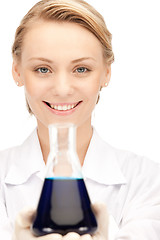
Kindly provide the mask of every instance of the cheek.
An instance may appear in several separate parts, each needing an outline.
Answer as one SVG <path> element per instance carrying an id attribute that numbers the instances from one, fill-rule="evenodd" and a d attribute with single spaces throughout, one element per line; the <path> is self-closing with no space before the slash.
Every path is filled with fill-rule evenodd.
<path id="1" fill-rule="evenodd" d="M 95 98 L 96 99 L 98 95 L 99 91 L 99 88 L 91 88 L 86 91 L 86 96 L 87 96 L 89 100 L 93 100 L 93 102 Z"/>
<path id="2" fill-rule="evenodd" d="M 84 90 L 86 94 L 88 97 L 88 98 L 92 99 L 96 99 L 99 93 L 101 86 L 100 81 L 100 77 L 99 75 L 95 77 L 94 77 L 91 79 L 89 85 L 88 83 L 88 87 L 87 85 Z"/>
<path id="3" fill-rule="evenodd" d="M 45 90 L 44 85 L 45 84 L 43 84 L 35 78 L 34 77 L 32 74 L 27 74 L 27 72 L 24 76 L 24 86 L 26 95 L 36 99 L 37 98 L 43 95 Z"/>
<path id="4" fill-rule="evenodd" d="M 93 110 L 97 102 L 98 97 L 99 93 L 99 85 L 96 86 L 94 83 L 84 89 L 83 94 L 85 96 L 84 101 L 87 111 L 90 112 Z"/>

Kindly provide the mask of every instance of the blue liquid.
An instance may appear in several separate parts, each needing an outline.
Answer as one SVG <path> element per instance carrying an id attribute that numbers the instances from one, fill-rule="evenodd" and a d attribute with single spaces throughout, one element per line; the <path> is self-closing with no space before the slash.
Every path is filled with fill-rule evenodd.
<path id="1" fill-rule="evenodd" d="M 56 178 L 54 179 L 46 178 L 44 184 L 39 202 L 35 219 L 32 226 L 32 231 L 35 236 L 40 236 L 51 233 L 59 233 L 63 235 L 67 234 L 69 232 L 76 232 L 81 235 L 89 233 L 90 234 L 96 231 L 97 227 L 97 223 L 94 215 L 92 211 L 91 206 L 90 200 L 83 179 L 65 178 Z"/>

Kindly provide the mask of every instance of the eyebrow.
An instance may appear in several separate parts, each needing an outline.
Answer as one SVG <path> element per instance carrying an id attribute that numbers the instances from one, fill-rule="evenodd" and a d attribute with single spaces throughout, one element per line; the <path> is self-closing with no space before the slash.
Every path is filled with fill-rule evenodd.
<path id="1" fill-rule="evenodd" d="M 50 63 L 53 63 L 53 61 L 49 59 L 41 57 L 32 57 L 34 58 L 30 58 L 29 61 L 32 60 L 38 60 Z M 91 60 L 95 61 L 97 60 L 92 57 L 81 57 L 83 58 L 76 59 L 71 62 L 74 63 L 75 63 L 86 60 Z"/>
<path id="2" fill-rule="evenodd" d="M 92 57 L 84 57 L 82 58 L 76 59 L 71 62 L 74 63 L 75 63 L 86 60 L 91 60 L 95 61 L 97 60 Z"/>
<path id="3" fill-rule="evenodd" d="M 29 61 L 32 60 L 38 60 L 50 63 L 53 63 L 52 60 L 46 58 L 38 57 L 32 57 L 34 58 L 30 58 Z"/>

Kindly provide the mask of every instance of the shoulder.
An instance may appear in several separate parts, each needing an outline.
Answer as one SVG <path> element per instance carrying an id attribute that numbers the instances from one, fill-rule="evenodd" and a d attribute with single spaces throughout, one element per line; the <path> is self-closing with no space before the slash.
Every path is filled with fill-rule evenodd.
<path id="1" fill-rule="evenodd" d="M 112 184 L 115 190 L 115 192 L 118 191 L 117 200 L 118 204 L 122 204 L 121 208 L 125 207 L 130 208 L 133 202 L 137 206 L 141 207 L 146 204 L 146 206 L 152 204 L 160 203 L 160 198 L 158 194 L 160 187 L 160 164 L 148 158 L 129 151 L 118 149 L 110 145 L 101 139 L 100 141 L 103 141 L 101 152 L 103 151 L 105 162 L 110 162 L 111 167 L 109 172 L 106 170 L 109 164 L 103 165 L 101 169 L 101 176 L 103 173 L 105 177 L 109 173 L 111 178 L 117 178 L 119 172 L 124 176 L 124 182 L 116 182 L 116 185 Z M 113 158 L 114 160 L 114 167 L 113 164 Z M 105 169 L 103 169 L 105 165 Z M 116 170 L 119 169 L 119 171 Z"/>
<path id="2" fill-rule="evenodd" d="M 14 159 L 15 152 L 17 152 L 19 148 L 18 145 L 17 147 L 13 147 L 2 151 L 0 151 L 0 179 L 1 179 L 6 176 L 7 172 L 10 167 L 12 163 L 12 159 Z"/>
<path id="3" fill-rule="evenodd" d="M 123 174 L 127 180 L 128 183 L 135 183 L 135 180 L 138 184 L 138 181 L 145 181 L 149 180 L 151 185 L 152 180 L 153 181 L 156 181 L 156 179 L 159 179 L 159 186 L 160 184 L 160 163 L 153 161 L 155 160 L 150 159 L 146 156 L 144 156 L 134 153 L 130 151 L 122 150 L 112 147 L 112 148 L 116 155 L 117 161 L 118 164 Z"/>
<path id="4" fill-rule="evenodd" d="M 152 176 L 157 173 L 159 174 L 160 170 L 160 163 L 154 161 L 145 156 L 140 155 L 132 152 L 130 151 L 122 150 L 114 148 L 113 149 L 117 157 L 117 161 L 122 171 L 128 179 L 131 175 L 133 177 L 131 178 L 136 178 L 138 176 Z"/>
<path id="5" fill-rule="evenodd" d="M 24 156 L 31 154 L 33 146 L 35 145 L 33 143 L 36 139 L 36 131 L 34 130 L 29 136 L 21 145 L 12 147 L 4 150 L 2 151 L 0 151 L 0 179 L 2 180 L 7 174 L 10 170 L 14 170 L 14 168 L 19 168 L 17 167 L 24 163 L 23 162 Z"/>
<path id="6" fill-rule="evenodd" d="M 126 179 L 131 180 L 131 178 L 134 179 L 138 176 L 143 176 L 148 178 L 150 175 L 152 178 L 155 173 L 155 176 L 160 177 L 160 163 L 158 163 L 148 158 L 149 157 L 139 155 L 130 151 L 124 150 L 119 149 L 109 144 L 100 137 L 96 131 L 95 130 L 94 137 L 97 139 L 96 144 L 96 149 L 100 148 L 100 151 L 102 159 L 104 159 L 102 163 L 104 166 L 104 161 L 105 163 L 110 162 L 113 166 L 113 159 L 116 164 L 119 168 Z"/>

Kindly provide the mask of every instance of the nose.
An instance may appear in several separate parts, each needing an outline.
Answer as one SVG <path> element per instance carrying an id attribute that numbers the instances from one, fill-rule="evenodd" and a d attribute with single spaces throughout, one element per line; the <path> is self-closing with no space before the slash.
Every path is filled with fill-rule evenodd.
<path id="1" fill-rule="evenodd" d="M 60 73 L 55 75 L 55 76 L 53 80 L 54 83 L 52 89 L 53 93 L 55 96 L 66 97 L 72 95 L 74 91 L 74 88 L 72 78 L 70 75 L 64 72 L 62 72 Z"/>

